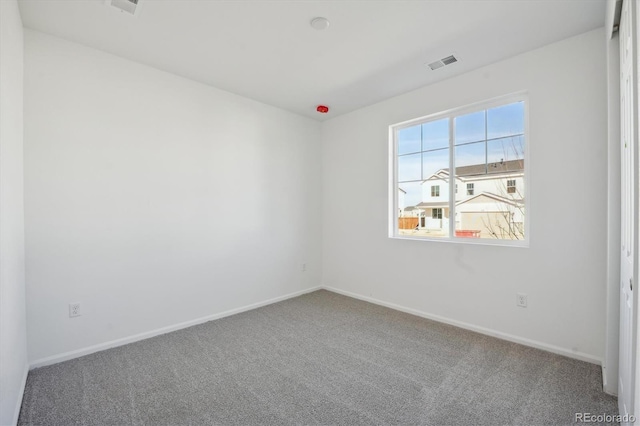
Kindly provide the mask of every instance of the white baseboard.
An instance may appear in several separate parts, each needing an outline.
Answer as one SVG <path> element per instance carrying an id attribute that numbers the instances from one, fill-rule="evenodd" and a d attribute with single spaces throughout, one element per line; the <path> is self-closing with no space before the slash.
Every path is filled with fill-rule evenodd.
<path id="1" fill-rule="evenodd" d="M 444 323 L 497 338 L 504 340 L 547 351 L 553 353 L 599 365 L 603 363 L 602 359 L 596 357 L 585 353 L 579 352 L 549 344 L 505 333 L 495 330 L 455 320 L 438 315 L 433 314 L 391 303 L 332 287 L 322 285 L 323 289 L 354 298 L 414 315 L 439 322 Z"/>
<path id="2" fill-rule="evenodd" d="M 100 351 L 120 346 L 189 327 L 232 315 L 247 311 L 295 297 L 321 289 L 323 287 L 318 286 L 306 289 L 285 295 L 219 313 L 214 314 L 188 321 L 122 338 L 79 349 L 51 356 L 33 361 L 30 365 L 31 369 L 45 366 L 69 360 Z"/>
<path id="3" fill-rule="evenodd" d="M 588 354 L 513 335 L 495 330 L 459 321 L 392 303 L 328 286 L 323 285 L 303 290 L 249 305 L 169 326 L 75 350 L 36 360 L 29 365 L 31 369 L 53 364 L 76 358 L 96 352 L 138 341 L 232 315 L 275 303 L 322 289 L 379 305 L 414 315 L 465 329 L 516 343 L 599 365 L 604 364 L 601 359 Z M 26 385 L 26 373 L 24 380 Z"/>
<path id="4" fill-rule="evenodd" d="M 12 424 L 17 425 L 21 408 L 24 393 L 26 386 L 27 377 L 30 369 L 28 364 L 26 364 L 24 370 L 21 382 L 21 385 L 19 393 L 20 397 L 17 402 L 14 411 L 13 419 Z"/>

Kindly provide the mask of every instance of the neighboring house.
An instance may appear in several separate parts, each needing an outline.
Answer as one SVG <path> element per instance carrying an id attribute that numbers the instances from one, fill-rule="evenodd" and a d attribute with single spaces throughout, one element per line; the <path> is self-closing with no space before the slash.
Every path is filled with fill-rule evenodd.
<path id="1" fill-rule="evenodd" d="M 456 204 L 456 230 L 463 231 L 480 231 L 479 237 L 490 237 L 493 235 L 502 238 L 507 238 L 519 236 L 524 237 L 524 199 L 515 200 L 486 192 L 484 192 L 457 203 Z"/>
<path id="2" fill-rule="evenodd" d="M 416 206 L 425 211 L 425 215 L 420 222 L 420 227 L 430 230 L 446 230 L 449 226 L 449 176 L 448 169 L 441 169 L 429 178 L 422 182 L 422 202 Z"/>
<path id="3" fill-rule="evenodd" d="M 456 231 L 477 231 L 481 237 L 489 237 L 494 234 L 502 237 L 508 233 L 515 235 L 524 235 L 524 160 L 511 160 L 492 163 L 486 163 L 460 167 L 456 168 L 455 192 L 454 196 L 456 204 L 455 227 Z M 441 169 L 422 182 L 422 202 L 414 207 L 425 211 L 418 223 L 421 228 L 435 231 L 448 229 L 450 217 L 449 206 L 449 169 Z M 412 208 L 404 207 L 404 217 L 415 214 Z"/>
<path id="4" fill-rule="evenodd" d="M 410 206 L 403 209 L 403 212 L 402 217 L 420 217 L 424 216 L 425 212 L 425 209 L 421 208 L 418 204 L 418 206 Z"/>
<path id="5" fill-rule="evenodd" d="M 405 196 L 406 192 L 402 188 L 398 188 L 398 208 L 400 212 L 400 216 L 402 216 L 402 213 L 405 207 Z"/>

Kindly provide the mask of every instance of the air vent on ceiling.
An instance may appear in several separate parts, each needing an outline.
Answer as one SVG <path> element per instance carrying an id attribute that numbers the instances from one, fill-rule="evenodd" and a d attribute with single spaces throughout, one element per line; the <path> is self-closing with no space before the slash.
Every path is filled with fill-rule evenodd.
<path id="1" fill-rule="evenodd" d="M 143 0 L 105 0 L 106 5 L 118 10 L 129 14 L 135 16 L 139 15 L 140 8 L 140 4 Z"/>
<path id="2" fill-rule="evenodd" d="M 454 63 L 458 61 L 458 60 L 455 56 L 451 55 L 442 59 L 428 64 L 428 65 L 431 70 L 435 70 Z"/>

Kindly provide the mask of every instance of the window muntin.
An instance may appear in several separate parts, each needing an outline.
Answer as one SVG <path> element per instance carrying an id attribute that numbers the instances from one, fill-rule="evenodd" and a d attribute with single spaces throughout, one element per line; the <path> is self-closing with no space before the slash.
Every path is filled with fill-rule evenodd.
<path id="1" fill-rule="evenodd" d="M 397 210 L 399 219 L 410 212 L 420 218 L 418 227 L 410 234 L 397 227 L 398 220 L 394 219 L 391 225 L 391 236 L 399 237 L 451 239 L 496 240 L 521 245 L 526 242 L 525 197 L 526 100 L 524 96 L 515 96 L 508 99 L 435 115 L 392 127 L 395 139 L 394 152 L 396 157 L 392 164 L 394 176 L 393 187 L 411 191 L 411 197 L 405 196 L 405 207 Z M 411 145 L 415 150 L 420 145 L 420 152 L 398 149 L 401 145 L 405 147 Z M 413 155 L 411 166 L 404 166 L 409 160 L 400 161 L 401 157 Z M 419 178 L 416 163 L 419 156 L 421 160 Z M 458 183 L 463 185 L 462 192 L 458 191 Z M 449 176 L 451 168 L 455 171 L 454 176 Z"/>

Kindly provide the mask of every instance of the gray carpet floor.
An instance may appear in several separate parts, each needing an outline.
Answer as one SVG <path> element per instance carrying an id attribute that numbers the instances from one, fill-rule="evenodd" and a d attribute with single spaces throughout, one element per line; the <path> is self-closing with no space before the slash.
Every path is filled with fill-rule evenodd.
<path id="1" fill-rule="evenodd" d="M 616 399 L 602 392 L 601 367 L 450 326 L 328 292 L 318 291 L 272 305 L 43 368 L 35 369 L 29 373 L 18 425 L 384 425 L 575 425 L 574 413 L 618 414 Z"/>

